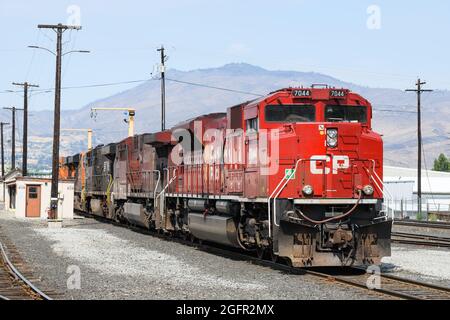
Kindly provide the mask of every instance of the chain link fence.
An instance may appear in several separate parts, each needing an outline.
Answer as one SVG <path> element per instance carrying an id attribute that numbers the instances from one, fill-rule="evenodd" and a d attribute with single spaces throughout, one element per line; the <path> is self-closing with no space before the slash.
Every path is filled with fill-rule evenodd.
<path id="1" fill-rule="evenodd" d="M 450 199 L 446 201 L 435 201 L 428 199 L 423 199 L 420 212 L 418 209 L 419 208 L 417 199 L 404 199 L 400 200 L 393 200 L 385 203 L 385 211 L 393 211 L 396 219 L 430 220 L 450 220 Z"/>

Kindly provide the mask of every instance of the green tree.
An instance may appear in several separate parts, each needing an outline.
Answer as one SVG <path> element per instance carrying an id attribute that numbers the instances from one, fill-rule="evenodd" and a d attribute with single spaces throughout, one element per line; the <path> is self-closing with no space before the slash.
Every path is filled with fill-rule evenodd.
<path id="1" fill-rule="evenodd" d="M 436 171 L 446 172 L 450 172 L 450 159 L 445 156 L 444 154 L 440 154 L 438 158 L 436 160 L 435 158 L 433 170 Z"/>

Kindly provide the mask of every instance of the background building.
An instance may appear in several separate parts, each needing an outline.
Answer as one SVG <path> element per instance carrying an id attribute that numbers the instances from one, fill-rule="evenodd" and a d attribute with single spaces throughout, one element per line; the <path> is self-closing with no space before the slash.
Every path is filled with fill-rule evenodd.
<path id="1" fill-rule="evenodd" d="M 412 218 L 416 217 L 418 209 L 417 204 L 417 169 L 386 166 L 384 168 L 384 179 L 385 187 L 392 197 L 391 203 L 386 202 L 389 207 L 395 210 L 396 217 L 407 216 Z M 422 212 L 437 213 L 443 215 L 450 214 L 450 173 L 427 170 L 422 170 Z"/>

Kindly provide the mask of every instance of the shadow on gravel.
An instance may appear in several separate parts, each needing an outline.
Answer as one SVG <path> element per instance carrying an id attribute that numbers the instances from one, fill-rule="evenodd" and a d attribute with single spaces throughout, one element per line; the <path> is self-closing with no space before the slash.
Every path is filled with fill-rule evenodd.
<path id="1" fill-rule="evenodd" d="M 314 271 L 320 273 L 328 274 L 332 276 L 350 276 L 361 275 L 366 274 L 366 270 L 363 268 L 341 267 L 311 267 L 306 270 Z"/>
<path id="2" fill-rule="evenodd" d="M 86 218 L 95 220 L 97 222 L 90 222 L 82 224 L 69 226 L 67 227 L 74 227 L 92 225 L 97 225 L 105 223 L 118 227 L 127 229 L 137 233 L 157 238 L 163 241 L 168 241 L 177 243 L 188 246 L 197 250 L 234 261 L 246 262 L 272 269 L 285 274 L 307 275 L 309 271 L 315 271 L 321 273 L 325 273 L 331 276 L 350 276 L 361 275 L 366 273 L 365 269 L 361 268 L 343 267 L 319 267 L 297 268 L 289 268 L 282 259 L 278 259 L 277 263 L 266 260 L 261 260 L 256 257 L 256 253 L 235 248 L 231 248 L 223 245 L 208 242 L 204 241 L 200 243 L 197 241 L 193 242 L 176 236 L 172 236 L 145 229 L 140 227 L 124 224 L 98 216 L 84 215 Z M 383 269 L 392 270 L 395 266 L 387 266 L 386 263 Z"/>

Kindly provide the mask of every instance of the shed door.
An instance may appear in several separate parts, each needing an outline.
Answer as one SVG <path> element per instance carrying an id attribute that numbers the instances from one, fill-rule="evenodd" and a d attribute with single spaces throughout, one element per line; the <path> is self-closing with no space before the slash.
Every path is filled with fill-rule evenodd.
<path id="1" fill-rule="evenodd" d="M 26 195 L 26 217 L 40 217 L 40 213 L 41 191 L 41 187 L 39 186 L 33 186 L 31 185 L 26 187 L 27 194 Z"/>

